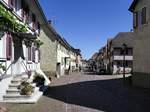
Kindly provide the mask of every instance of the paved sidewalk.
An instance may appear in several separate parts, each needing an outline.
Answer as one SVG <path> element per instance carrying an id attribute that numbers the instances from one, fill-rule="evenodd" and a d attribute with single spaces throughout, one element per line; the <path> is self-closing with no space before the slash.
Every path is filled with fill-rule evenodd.
<path id="1" fill-rule="evenodd" d="M 7 107 L 9 110 L 9 112 L 104 112 L 149 112 L 150 110 L 149 106 L 150 104 L 150 90 L 146 89 L 123 86 L 122 83 L 121 75 L 119 76 L 105 75 L 87 74 L 73 73 L 75 74 L 60 77 L 59 79 L 55 79 L 52 83 L 50 88 L 40 100 L 37 104 L 3 104 L 3 106 Z"/>

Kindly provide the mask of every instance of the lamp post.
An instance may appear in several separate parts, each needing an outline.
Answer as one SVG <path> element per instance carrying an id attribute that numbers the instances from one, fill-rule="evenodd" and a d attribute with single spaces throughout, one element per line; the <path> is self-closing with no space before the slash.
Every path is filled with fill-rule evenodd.
<path id="1" fill-rule="evenodd" d="M 123 83 L 125 86 L 125 59 L 126 51 L 125 53 L 127 46 L 124 42 L 122 45 L 123 57 Z"/>

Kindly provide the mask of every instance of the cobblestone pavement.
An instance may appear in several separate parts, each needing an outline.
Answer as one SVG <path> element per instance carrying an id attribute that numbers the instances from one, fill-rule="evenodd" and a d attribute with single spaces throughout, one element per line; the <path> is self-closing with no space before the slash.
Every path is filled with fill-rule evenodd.
<path id="1" fill-rule="evenodd" d="M 150 104 L 150 90 L 148 89 L 137 88 L 129 86 L 123 86 L 122 83 L 121 75 L 119 76 L 106 75 L 86 74 L 81 74 L 78 73 L 66 76 L 63 76 L 58 79 L 56 79 L 52 82 L 51 86 L 41 99 L 40 99 L 38 103 L 34 104 L 4 104 L 2 105 L 9 109 L 9 112 L 104 112 L 149 112 L 150 110 L 149 106 Z"/>

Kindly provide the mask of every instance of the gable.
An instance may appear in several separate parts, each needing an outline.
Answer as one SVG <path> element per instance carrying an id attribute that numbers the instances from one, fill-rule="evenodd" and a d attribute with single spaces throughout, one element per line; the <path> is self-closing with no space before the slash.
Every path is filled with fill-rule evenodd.
<path id="1" fill-rule="evenodd" d="M 129 11 L 133 12 L 133 11 L 135 7 L 139 1 L 140 0 L 134 0 L 131 5 L 129 9 Z"/>
<path id="2" fill-rule="evenodd" d="M 133 36 L 134 36 L 132 32 L 120 32 L 122 33 L 118 33 L 112 41 L 112 47 L 122 47 L 122 44 L 125 43 L 129 46 L 127 47 L 133 47 L 133 43 L 134 45 L 133 40 Z"/>

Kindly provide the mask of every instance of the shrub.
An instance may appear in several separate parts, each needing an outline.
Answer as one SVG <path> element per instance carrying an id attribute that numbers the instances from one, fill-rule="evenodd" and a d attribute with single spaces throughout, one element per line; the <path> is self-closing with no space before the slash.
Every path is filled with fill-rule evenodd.
<path id="1" fill-rule="evenodd" d="M 42 75 L 36 73 L 35 78 L 34 76 L 33 82 L 34 82 L 38 85 L 44 85 L 45 79 Z"/>

